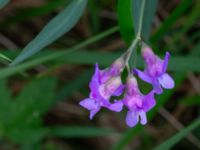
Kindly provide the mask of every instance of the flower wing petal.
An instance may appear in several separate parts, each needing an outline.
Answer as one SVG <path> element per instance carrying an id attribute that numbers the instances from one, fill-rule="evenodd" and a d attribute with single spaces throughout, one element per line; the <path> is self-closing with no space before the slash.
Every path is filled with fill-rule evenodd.
<path id="1" fill-rule="evenodd" d="M 128 111 L 127 114 L 126 119 L 126 123 L 129 127 L 133 127 L 138 123 L 139 119 L 139 117 L 136 111 Z"/>
<path id="2" fill-rule="evenodd" d="M 166 89 L 172 89 L 174 86 L 174 81 L 170 75 L 166 73 L 164 74 L 158 78 L 158 80 L 162 87 Z"/>

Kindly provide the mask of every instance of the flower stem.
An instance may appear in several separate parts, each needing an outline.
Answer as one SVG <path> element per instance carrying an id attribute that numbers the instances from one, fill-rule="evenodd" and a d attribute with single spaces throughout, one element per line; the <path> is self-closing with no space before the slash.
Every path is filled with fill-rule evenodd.
<path id="1" fill-rule="evenodd" d="M 133 50 L 139 41 L 141 41 L 141 36 L 142 28 L 144 13 L 145 6 L 146 0 L 142 0 L 140 12 L 140 16 L 139 20 L 138 31 L 135 38 L 132 43 L 131 45 L 126 52 L 125 55 L 126 69 L 127 67 L 128 72 L 130 72 L 130 68 L 128 62 L 129 64 L 129 60 L 131 55 L 133 51 Z"/>
<path id="2" fill-rule="evenodd" d="M 138 29 L 137 36 L 141 38 L 142 25 L 143 23 L 144 11 L 146 0 L 142 0 L 141 8 L 140 11 L 140 15 Z"/>

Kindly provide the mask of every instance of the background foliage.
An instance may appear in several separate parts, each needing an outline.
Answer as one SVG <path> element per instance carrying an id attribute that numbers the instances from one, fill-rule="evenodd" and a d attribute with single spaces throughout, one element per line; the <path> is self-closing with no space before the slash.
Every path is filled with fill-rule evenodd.
<path id="1" fill-rule="evenodd" d="M 19 149 L 32 150 L 66 150 L 93 149 L 98 150 L 107 149 L 120 150 L 139 149 L 143 150 L 156 149 L 182 149 L 200 149 L 200 117 L 200 79 L 199 75 L 200 69 L 200 47 L 199 16 L 200 2 L 196 0 L 192 1 L 186 0 L 172 0 L 168 1 L 146 0 L 142 32 L 142 38 L 150 44 L 161 57 L 168 50 L 172 55 L 169 66 L 169 70 L 175 80 L 176 86 L 173 90 L 165 91 L 163 95 L 157 96 L 157 106 L 148 113 L 148 123 L 145 127 L 139 125 L 134 128 L 127 128 L 124 121 L 125 111 L 117 114 L 107 111 L 103 111 L 97 115 L 93 121 L 89 121 L 88 112 L 79 106 L 78 102 L 88 95 L 89 90 L 87 85 L 93 72 L 93 65 L 98 61 L 102 68 L 109 66 L 119 55 L 125 51 L 135 36 L 138 26 L 139 11 L 142 0 L 109 0 L 40 0 L 36 1 L 32 0 L 0 0 L 1 15 L 0 20 L 0 100 L 0 149 L 5 150 Z M 142 60 L 138 55 L 137 60 L 137 67 L 143 68 Z M 140 88 L 145 92 L 149 87 L 141 81 Z"/>

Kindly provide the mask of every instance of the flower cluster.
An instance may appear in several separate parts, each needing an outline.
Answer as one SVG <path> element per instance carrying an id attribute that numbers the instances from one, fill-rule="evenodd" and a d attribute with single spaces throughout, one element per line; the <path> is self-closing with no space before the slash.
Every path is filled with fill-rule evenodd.
<path id="1" fill-rule="evenodd" d="M 116 60 L 110 67 L 100 71 L 98 64 L 95 65 L 95 71 L 89 85 L 90 89 L 89 97 L 81 101 L 79 104 L 90 111 L 90 119 L 92 119 L 97 112 L 99 112 L 102 107 L 104 107 L 112 111 L 119 112 L 123 109 L 124 105 L 128 110 L 126 117 L 126 124 L 130 127 L 134 127 L 139 121 L 143 125 L 147 123 L 146 113 L 155 106 L 156 102 L 154 98 L 154 94 L 160 94 L 163 92 L 163 88 L 170 89 L 174 87 L 174 82 L 170 75 L 166 73 L 167 68 L 170 55 L 167 51 L 164 60 L 160 59 L 159 57 L 155 55 L 151 48 L 144 43 L 142 46 L 142 56 L 146 64 L 146 68 L 142 71 L 135 68 L 133 71 L 129 72 L 125 85 L 122 82 L 121 78 L 121 74 L 127 64 L 126 63 L 127 61 L 125 57 L 121 57 Z M 148 83 L 152 84 L 153 88 L 147 95 L 143 95 L 140 91 L 138 87 L 137 81 L 134 75 L 138 76 L 140 78 L 144 81 Z M 123 98 L 119 100 L 114 100 L 114 102 L 111 102 L 111 96 L 123 96 Z"/>

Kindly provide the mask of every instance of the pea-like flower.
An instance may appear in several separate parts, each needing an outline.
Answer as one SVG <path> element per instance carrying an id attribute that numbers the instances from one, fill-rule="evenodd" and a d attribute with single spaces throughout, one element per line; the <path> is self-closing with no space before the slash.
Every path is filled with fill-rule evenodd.
<path id="1" fill-rule="evenodd" d="M 128 108 L 128 110 L 126 118 L 126 123 L 129 127 L 133 127 L 139 122 L 143 125 L 145 125 L 147 122 L 146 112 L 147 112 L 152 108 L 154 107 L 156 103 L 154 97 L 154 91 L 152 90 L 149 94 L 145 95 L 142 94 L 138 88 L 138 85 L 136 80 L 134 76 L 133 75 L 129 75 L 127 79 L 126 88 L 126 92 L 124 97 L 123 100 L 124 105 Z"/>
<path id="2" fill-rule="evenodd" d="M 146 67 L 144 71 L 143 72 L 137 69 L 134 69 L 133 72 L 137 75 L 143 80 L 148 83 L 152 84 L 152 85 L 154 89 L 157 94 L 161 94 L 163 90 L 162 91 L 162 87 L 166 89 L 170 89 L 174 87 L 174 81 L 171 76 L 167 73 L 166 72 L 170 56 L 169 52 L 166 52 L 166 54 L 164 60 L 160 59 L 159 57 L 155 55 L 151 48 L 145 44 L 143 44 L 142 49 L 142 55 L 145 61 L 146 65 Z"/>
<path id="3" fill-rule="evenodd" d="M 79 104 L 90 111 L 90 119 L 92 119 L 97 112 L 100 111 L 101 107 L 104 107 L 109 109 L 110 110 L 118 112 L 122 110 L 123 105 L 124 104 L 120 101 L 115 100 L 114 103 L 111 103 L 110 100 L 111 96 L 120 96 L 123 92 L 124 88 L 124 84 L 123 86 L 120 75 L 124 67 L 124 63 L 123 59 L 120 58 L 114 62 L 111 66 L 112 67 L 103 70 L 99 70 L 98 64 L 95 65 L 95 72 L 90 82 L 89 86 L 91 91 L 89 97 L 81 101 Z"/>

